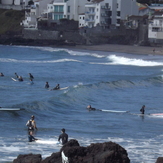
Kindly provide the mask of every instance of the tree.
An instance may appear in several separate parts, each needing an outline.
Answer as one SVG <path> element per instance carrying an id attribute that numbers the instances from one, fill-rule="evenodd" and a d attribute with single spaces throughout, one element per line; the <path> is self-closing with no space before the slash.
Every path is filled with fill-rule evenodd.
<path id="1" fill-rule="evenodd" d="M 33 0 L 30 0 L 28 3 L 29 6 L 34 4 Z"/>

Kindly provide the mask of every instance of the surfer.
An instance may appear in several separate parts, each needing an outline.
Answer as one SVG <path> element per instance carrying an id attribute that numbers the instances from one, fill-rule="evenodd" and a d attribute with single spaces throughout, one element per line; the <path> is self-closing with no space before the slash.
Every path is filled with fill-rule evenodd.
<path id="1" fill-rule="evenodd" d="M 26 126 L 28 126 L 28 130 L 29 132 L 32 131 L 33 133 L 34 130 L 38 130 L 36 126 L 36 123 L 34 119 L 36 118 L 34 117 L 36 116 L 32 115 L 30 120 L 27 121 Z"/>
<path id="2" fill-rule="evenodd" d="M 62 140 L 61 144 L 62 142 L 62 146 L 63 145 L 67 143 L 68 141 L 68 134 L 65 133 L 65 129 L 63 129 L 65 128 L 61 129 L 61 133 L 63 134 L 59 135 L 58 141 L 60 142 L 60 138 Z"/>
<path id="3" fill-rule="evenodd" d="M 102 111 L 102 110 L 90 107 L 92 106 L 90 105 L 88 105 L 87 108 L 89 111 L 96 111 L 94 110 Z"/>
<path id="4" fill-rule="evenodd" d="M 145 106 L 144 104 L 140 110 L 141 114 L 144 114 L 145 112 Z"/>
<path id="5" fill-rule="evenodd" d="M 34 78 L 32 74 L 30 72 L 29 75 L 30 79 L 32 79 L 33 81 Z"/>
<path id="6" fill-rule="evenodd" d="M 60 89 L 60 85 L 58 84 L 57 83 L 56 87 L 55 87 L 51 90 L 56 90 Z"/>
<path id="7" fill-rule="evenodd" d="M 15 74 L 16 78 L 19 78 L 18 74 L 16 72 Z"/>
<path id="8" fill-rule="evenodd" d="M 49 83 L 47 81 L 45 84 L 45 88 L 48 89 L 49 87 Z"/>
<path id="9" fill-rule="evenodd" d="M 3 77 L 5 75 L 2 73 L 0 73 L 0 76 Z"/>
<path id="10" fill-rule="evenodd" d="M 33 80 L 31 79 L 30 78 L 30 83 L 31 85 L 34 84 Z"/>
<path id="11" fill-rule="evenodd" d="M 30 131 L 28 137 L 29 142 L 31 142 L 37 140 L 39 139 L 37 139 L 32 135 L 32 131 Z"/>
<path id="12" fill-rule="evenodd" d="M 23 80 L 22 76 L 19 76 L 18 79 L 18 81 L 23 81 Z"/>

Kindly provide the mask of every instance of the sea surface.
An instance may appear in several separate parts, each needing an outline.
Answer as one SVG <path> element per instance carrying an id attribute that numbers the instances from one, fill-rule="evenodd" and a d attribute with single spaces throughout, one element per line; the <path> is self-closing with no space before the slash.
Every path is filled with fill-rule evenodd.
<path id="1" fill-rule="evenodd" d="M 47 47 L 7 46 L 0 45 L 0 70 L 5 76 L 0 78 L 0 106 L 8 108 L 23 108 L 26 110 L 16 111 L 0 111 L 0 163 L 11 162 L 20 154 L 41 154 L 43 159 L 49 156 L 54 152 L 58 152 L 61 147 L 56 143 L 61 129 L 65 128 L 70 139 L 76 139 L 81 146 L 88 146 L 92 143 L 101 143 L 111 141 L 117 143 L 127 150 L 131 163 L 154 163 L 158 157 L 163 157 L 163 116 L 152 116 L 153 113 L 163 113 L 163 56 L 150 54 L 148 55 L 139 55 L 123 53 L 94 51 L 78 50 L 67 49 Z M 28 137 L 26 123 L 30 118 L 34 114 L 38 129 L 34 136 L 40 140 L 37 142 L 28 143 Z M 24 78 L 24 82 L 15 81 L 10 78 L 15 78 L 15 72 Z M 68 87 L 67 89 L 49 91 L 59 83 L 61 88 Z M 89 105 L 97 109 L 101 109 L 103 111 L 89 111 L 85 108 Z M 34 84 L 30 84 L 28 72 L 34 76 Z M 143 104 L 146 106 L 144 116 L 140 115 L 140 110 Z M 122 111 L 130 111 L 123 113 L 118 113 L 110 112 L 107 110 Z M 44 88 L 46 82 L 49 82 L 50 89 Z"/>

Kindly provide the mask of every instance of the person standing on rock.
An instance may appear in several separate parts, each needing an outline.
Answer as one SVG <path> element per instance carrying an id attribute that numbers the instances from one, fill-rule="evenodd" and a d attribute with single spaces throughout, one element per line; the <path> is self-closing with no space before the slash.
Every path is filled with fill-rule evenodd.
<path id="1" fill-rule="evenodd" d="M 58 141 L 60 142 L 61 139 L 62 143 L 61 141 L 62 145 L 66 144 L 68 141 L 68 134 L 65 133 L 65 129 L 63 129 L 65 128 L 61 129 L 61 133 L 63 134 L 59 135 Z"/>

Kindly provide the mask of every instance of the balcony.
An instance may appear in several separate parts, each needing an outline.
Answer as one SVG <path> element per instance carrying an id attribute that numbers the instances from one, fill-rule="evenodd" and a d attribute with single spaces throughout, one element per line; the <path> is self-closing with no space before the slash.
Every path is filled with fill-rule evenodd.
<path id="1" fill-rule="evenodd" d="M 111 8 L 110 6 L 101 6 L 101 9 L 108 10 L 112 9 Z"/>
<path id="2" fill-rule="evenodd" d="M 85 11 L 85 14 L 90 15 L 95 15 L 95 12 L 91 11 L 87 11 L 86 13 Z"/>
<path id="3" fill-rule="evenodd" d="M 108 14 L 104 13 L 101 13 L 101 16 L 104 17 L 109 17 Z"/>
<path id="4" fill-rule="evenodd" d="M 95 22 L 95 20 L 93 19 L 85 19 L 86 22 Z"/>

